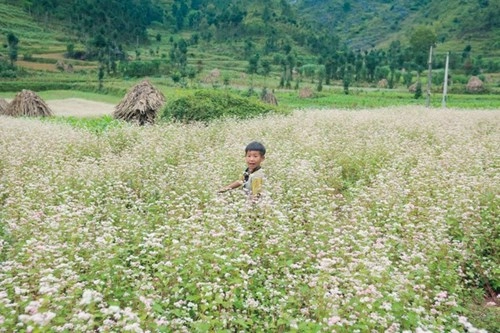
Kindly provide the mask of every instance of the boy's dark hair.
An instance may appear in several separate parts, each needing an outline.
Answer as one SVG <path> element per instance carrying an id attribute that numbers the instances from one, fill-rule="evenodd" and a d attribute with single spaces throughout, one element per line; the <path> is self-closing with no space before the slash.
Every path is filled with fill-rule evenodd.
<path id="1" fill-rule="evenodd" d="M 249 151 L 256 151 L 260 152 L 261 156 L 265 156 L 266 150 L 266 149 L 262 143 L 255 141 L 248 144 L 245 149 L 245 153 L 247 153 Z"/>

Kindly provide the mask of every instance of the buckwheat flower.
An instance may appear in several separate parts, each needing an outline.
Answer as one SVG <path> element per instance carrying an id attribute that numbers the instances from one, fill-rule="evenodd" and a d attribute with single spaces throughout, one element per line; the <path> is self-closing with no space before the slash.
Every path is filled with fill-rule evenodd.
<path id="1" fill-rule="evenodd" d="M 131 323 L 133 324 L 128 324 L 123 328 L 125 332 L 143 333 L 144 332 L 141 328 L 139 324 L 140 323 Z"/>
<path id="2" fill-rule="evenodd" d="M 156 319 L 155 318 L 155 322 L 157 326 L 165 326 L 169 324 L 169 322 L 166 318 L 162 317 L 161 317 Z"/>
<path id="3" fill-rule="evenodd" d="M 153 299 L 147 298 L 141 295 L 139 298 L 143 303 L 145 306 L 146 310 L 150 311 L 152 309 Z"/>
<path id="4" fill-rule="evenodd" d="M 391 303 L 387 302 L 383 302 L 381 306 L 381 308 L 387 311 L 388 311 L 392 310 L 392 306 Z"/>
<path id="5" fill-rule="evenodd" d="M 257 308 L 259 306 L 259 302 L 256 300 L 252 298 L 250 298 L 246 300 L 246 306 L 250 308 Z"/>
<path id="6" fill-rule="evenodd" d="M 18 318 L 21 324 L 23 323 L 27 323 L 30 320 L 31 316 L 29 315 L 21 314 L 23 315 L 19 315 Z"/>
<path id="7" fill-rule="evenodd" d="M 38 310 L 41 304 L 37 301 L 33 301 L 28 304 L 25 309 L 25 313 L 32 315 L 38 312 Z"/>
<path id="8" fill-rule="evenodd" d="M 468 321 L 467 317 L 463 316 L 459 316 L 458 318 L 458 322 L 463 325 L 466 325 L 464 324 L 468 323 Z"/>
<path id="9" fill-rule="evenodd" d="M 128 307 L 126 307 L 123 311 L 123 315 L 129 320 L 138 321 L 139 319 L 138 315 L 134 312 L 133 313 L 132 308 Z"/>
<path id="10" fill-rule="evenodd" d="M 119 313 L 120 311 L 120 307 L 115 305 L 110 305 L 108 309 L 110 314 Z"/>
<path id="11" fill-rule="evenodd" d="M 18 295 L 22 295 L 27 293 L 28 291 L 28 290 L 17 287 L 15 287 L 14 290 L 15 294 Z"/>
<path id="12" fill-rule="evenodd" d="M 101 300 L 103 298 L 102 297 L 99 293 L 92 290 L 86 289 L 83 293 L 79 304 L 82 305 L 88 305 L 92 303 L 93 302 L 97 302 Z"/>
<path id="13" fill-rule="evenodd" d="M 436 300 L 436 301 L 440 302 L 444 300 L 448 297 L 448 295 L 446 291 L 441 291 L 443 292 L 438 293 L 435 298 Z"/>
<path id="14" fill-rule="evenodd" d="M 51 312 L 47 312 L 45 313 L 36 313 L 32 316 L 24 315 L 19 316 L 19 317 L 22 321 L 26 323 L 28 322 L 32 322 L 39 326 L 45 326 L 49 324 L 52 319 L 56 316 L 56 314 Z"/>
<path id="15" fill-rule="evenodd" d="M 333 316 L 329 318 L 327 322 L 328 326 L 332 326 L 335 325 L 341 321 L 341 318 L 338 316 Z"/>
<path id="16" fill-rule="evenodd" d="M 394 333 L 399 332 L 400 326 L 400 324 L 396 323 L 392 323 L 388 329 L 386 329 L 385 333 Z"/>
<path id="17" fill-rule="evenodd" d="M 83 321 L 87 321 L 92 318 L 92 315 L 86 312 L 82 311 L 81 311 L 77 313 L 77 317 L 78 319 Z"/>

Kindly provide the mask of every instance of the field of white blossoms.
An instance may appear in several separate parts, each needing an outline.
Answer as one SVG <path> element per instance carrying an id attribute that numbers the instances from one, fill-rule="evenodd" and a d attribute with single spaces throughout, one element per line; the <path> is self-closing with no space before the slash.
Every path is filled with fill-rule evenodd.
<path id="1" fill-rule="evenodd" d="M 498 110 L 448 110 L 403 108 L 372 110 L 302 110 L 290 115 L 240 121 L 227 120 L 205 125 L 162 124 L 143 128 L 123 125 L 98 133 L 61 124 L 33 119 L 0 118 L 0 332 L 453 332 L 483 332 L 464 310 L 468 295 L 484 293 L 484 306 L 497 307 L 499 286 L 500 114 Z M 244 169 L 244 146 L 253 139 L 262 141 L 268 150 L 264 167 L 267 177 L 265 198 L 252 205 L 239 190 L 217 195 L 218 188 L 240 177 Z"/>

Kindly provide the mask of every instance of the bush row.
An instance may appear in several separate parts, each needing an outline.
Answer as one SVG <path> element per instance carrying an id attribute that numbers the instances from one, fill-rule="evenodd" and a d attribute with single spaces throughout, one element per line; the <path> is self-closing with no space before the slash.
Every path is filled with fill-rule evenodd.
<path id="1" fill-rule="evenodd" d="M 167 120 L 174 120 L 184 122 L 192 122 L 196 121 L 207 122 L 211 120 L 227 117 L 231 117 L 243 119 L 270 113 L 285 113 L 286 111 L 275 106 L 258 101 L 236 95 L 236 94 L 225 91 L 209 90 L 200 90 L 191 95 L 179 98 L 168 103 L 164 108 L 162 114 L 162 119 Z"/>

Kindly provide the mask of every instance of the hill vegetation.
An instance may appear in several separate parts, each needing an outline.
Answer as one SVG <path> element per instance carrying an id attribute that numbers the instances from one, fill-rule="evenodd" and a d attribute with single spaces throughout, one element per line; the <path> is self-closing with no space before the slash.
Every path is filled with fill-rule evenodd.
<path id="1" fill-rule="evenodd" d="M 383 88 L 407 87 L 424 77 L 430 45 L 435 45 L 434 70 L 444 68 L 446 50 L 450 52 L 450 68 L 453 72 L 453 82 L 464 88 L 470 75 L 478 75 L 489 84 L 487 91 L 495 91 L 498 85 L 496 73 L 500 71 L 498 48 L 498 5 L 490 1 L 469 2 L 453 1 L 453 8 L 436 1 L 321 1 L 256 0 L 252 1 L 175 0 L 79 1 L 54 1 L 26 0 L 0 3 L 0 30 L 3 35 L 4 47 L 0 54 L 0 77 L 9 79 L 32 78 L 41 70 L 61 71 L 60 77 L 54 78 L 60 90 L 62 82 L 69 81 L 74 85 L 80 82 L 98 81 L 99 90 L 113 81 L 137 77 L 154 76 L 169 78 L 172 84 L 189 85 L 195 83 L 214 85 L 240 85 L 290 89 L 310 85 L 320 92 L 325 85 L 341 85 L 347 94 L 352 86 L 375 86 L 384 80 Z M 441 74 L 432 81 L 439 87 L 445 77 Z M 17 85 L 8 83 L 2 89 L 12 89 Z M 217 77 L 211 75 L 214 70 L 221 74 Z M 67 73 L 78 73 L 69 79 Z M 473 15 L 463 14 L 464 9 Z"/>
<path id="2" fill-rule="evenodd" d="M 497 1 L 479 0 L 475 1 L 453 0 L 448 1 L 418 0 L 400 0 L 396 1 L 378 0 L 361 0 L 357 1 L 341 0 L 300 0 L 298 6 L 301 13 L 308 19 L 314 18 L 316 26 L 332 30 L 335 33 L 343 36 L 350 47 L 365 49 L 369 47 L 378 47 L 386 45 L 396 39 L 403 41 L 407 40 L 412 28 L 417 25 L 424 25 L 432 27 L 435 31 L 439 42 L 446 50 L 459 51 L 458 44 L 467 44 L 472 43 L 474 49 L 482 53 L 489 53 L 498 54 L 500 47 L 500 5 Z"/>

